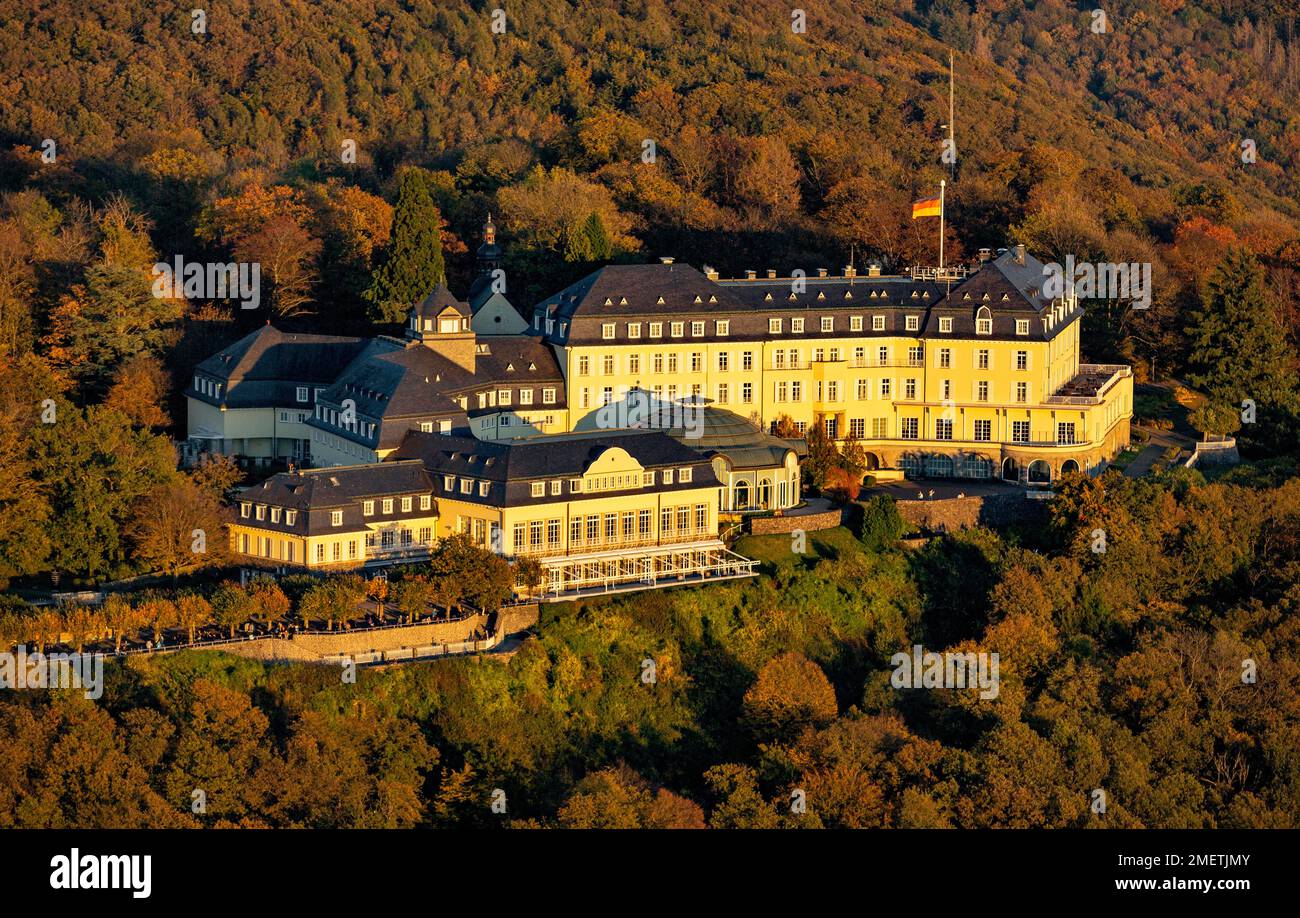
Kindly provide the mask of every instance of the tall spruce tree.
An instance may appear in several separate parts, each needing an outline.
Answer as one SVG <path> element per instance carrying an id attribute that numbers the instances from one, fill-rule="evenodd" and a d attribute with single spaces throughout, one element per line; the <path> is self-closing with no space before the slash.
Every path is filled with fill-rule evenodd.
<path id="1" fill-rule="evenodd" d="M 411 306 L 425 296 L 439 283 L 445 283 L 445 268 L 440 238 L 440 216 L 430 193 L 427 175 L 423 169 L 410 168 L 402 176 L 399 183 L 398 200 L 394 211 L 391 239 L 380 265 L 374 273 L 371 284 L 365 295 L 372 321 L 385 323 L 402 322 Z"/>
<path id="2" fill-rule="evenodd" d="M 1193 313 L 1190 329 L 1189 381 L 1208 392 L 1213 401 L 1236 405 L 1248 398 L 1261 405 L 1290 406 L 1295 393 L 1289 349 L 1279 316 L 1267 299 L 1262 270 L 1255 258 L 1246 250 L 1232 250 L 1210 276 L 1203 290 L 1201 307 Z"/>

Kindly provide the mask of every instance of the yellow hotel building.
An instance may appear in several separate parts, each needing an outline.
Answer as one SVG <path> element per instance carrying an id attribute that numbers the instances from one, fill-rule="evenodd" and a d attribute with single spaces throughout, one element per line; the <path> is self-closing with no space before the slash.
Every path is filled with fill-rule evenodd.
<path id="1" fill-rule="evenodd" d="M 730 280 L 673 263 L 605 267 L 536 306 L 532 329 L 552 345 L 565 375 L 570 422 L 575 431 L 600 429 L 601 407 L 617 403 L 638 388 L 670 402 L 696 395 L 772 429 L 787 415 L 801 432 L 818 423 L 834 439 L 856 438 L 866 450 L 869 469 L 896 468 L 913 477 L 992 477 L 1043 484 L 1071 471 L 1096 469 L 1128 445 L 1133 381 L 1129 367 L 1080 363 L 1080 308 L 1076 297 L 1045 297 L 1043 265 L 1018 246 L 971 270 L 929 271 L 900 276 L 858 275 L 850 268 L 842 276 L 758 277 Z"/>
<path id="2" fill-rule="evenodd" d="M 731 553 L 717 537 L 721 484 L 708 457 L 665 434 L 652 432 L 505 442 L 411 430 L 387 462 L 281 473 L 241 491 L 231 532 L 235 550 L 250 561 L 266 566 L 346 569 L 424 559 L 439 539 L 462 532 L 478 545 L 509 557 L 536 557 L 545 572 L 544 594 L 554 598 L 575 596 L 589 590 L 610 591 L 750 576 L 754 564 Z"/>

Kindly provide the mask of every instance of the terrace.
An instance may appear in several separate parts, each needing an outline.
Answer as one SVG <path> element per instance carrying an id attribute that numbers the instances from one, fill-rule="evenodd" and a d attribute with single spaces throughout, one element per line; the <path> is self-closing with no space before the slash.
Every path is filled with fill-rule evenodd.
<path id="1" fill-rule="evenodd" d="M 1101 404 L 1107 391 L 1115 385 L 1120 379 L 1131 375 L 1131 369 L 1124 365 L 1108 365 L 1080 364 L 1074 377 L 1065 383 L 1052 395 L 1045 399 L 1045 405 L 1094 405 Z"/>

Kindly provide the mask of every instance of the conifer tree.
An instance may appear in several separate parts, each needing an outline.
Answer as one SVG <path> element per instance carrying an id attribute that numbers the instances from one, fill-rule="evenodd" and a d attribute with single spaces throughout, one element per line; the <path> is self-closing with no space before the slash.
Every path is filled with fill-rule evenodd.
<path id="1" fill-rule="evenodd" d="M 1253 256 L 1245 250 L 1232 250 L 1210 276 L 1202 293 L 1202 306 L 1193 314 L 1190 329 L 1189 382 L 1207 391 L 1214 401 L 1237 405 L 1246 399 L 1274 406 L 1288 404 L 1294 393 L 1285 334 L 1278 316 L 1266 296 L 1262 270 Z"/>
<path id="2" fill-rule="evenodd" d="M 398 199 L 394 212 L 391 241 L 365 295 L 371 320 L 383 323 L 402 322 L 410 308 L 440 283 L 445 283 L 445 269 L 440 237 L 440 216 L 431 196 L 426 174 L 423 169 L 411 168 L 403 174 L 399 184 Z"/>

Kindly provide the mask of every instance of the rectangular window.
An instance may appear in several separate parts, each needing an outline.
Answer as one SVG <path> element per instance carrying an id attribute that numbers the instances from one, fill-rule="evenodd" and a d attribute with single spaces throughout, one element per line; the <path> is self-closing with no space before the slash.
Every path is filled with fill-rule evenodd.
<path id="1" fill-rule="evenodd" d="M 865 419 L 861 418 L 851 418 L 849 426 L 850 436 L 856 439 L 862 439 L 865 435 Z"/>
<path id="2" fill-rule="evenodd" d="M 827 317 L 821 317 L 820 322 L 820 328 L 822 332 L 832 332 L 834 329 L 834 321 L 833 317 L 825 316 Z"/>
<path id="3" fill-rule="evenodd" d="M 641 323 L 628 323 L 627 328 L 628 337 L 632 339 L 637 339 L 641 337 L 641 333 L 642 327 Z"/>
<path id="4" fill-rule="evenodd" d="M 741 400 L 743 404 L 751 404 L 753 400 L 753 384 L 747 382 L 742 384 L 741 391 Z"/>
<path id="5" fill-rule="evenodd" d="M 974 423 L 974 440 L 980 442 L 989 442 L 991 439 L 991 420 L 986 419 L 982 420 L 976 420 Z"/>
<path id="6" fill-rule="evenodd" d="M 792 333 L 803 333 L 804 329 L 804 322 L 803 318 L 791 318 L 791 329 Z"/>
<path id="7" fill-rule="evenodd" d="M 883 439 L 888 437 L 888 418 L 872 418 L 872 437 L 875 439 Z"/>
<path id="8" fill-rule="evenodd" d="M 863 316 L 852 316 L 850 319 L 850 332 L 860 332 L 863 327 Z"/>
<path id="9" fill-rule="evenodd" d="M 919 316 L 913 315 L 909 315 L 905 317 L 905 329 L 909 331 L 914 331 L 919 330 Z"/>
<path id="10" fill-rule="evenodd" d="M 1076 443 L 1075 435 L 1076 425 L 1072 422 L 1058 422 L 1057 427 L 1057 444 L 1072 444 Z"/>
<path id="11" fill-rule="evenodd" d="M 679 338 L 683 337 L 684 331 L 684 322 L 678 321 L 670 323 L 670 329 L 671 337 L 675 338 Z"/>
<path id="12" fill-rule="evenodd" d="M 602 371 L 603 375 L 610 376 L 615 375 L 616 366 L 615 361 L 615 356 L 611 354 L 607 354 L 602 357 Z"/>
<path id="13" fill-rule="evenodd" d="M 542 400 L 543 404 L 554 404 L 556 400 L 556 388 L 544 388 L 542 394 Z"/>
<path id="14" fill-rule="evenodd" d="M 590 369 L 590 360 L 588 356 L 579 356 L 577 364 L 577 374 L 582 376 L 589 375 Z"/>
<path id="15" fill-rule="evenodd" d="M 905 390 L 904 397 L 909 400 L 913 400 L 916 398 L 917 388 L 917 384 L 916 379 L 912 378 L 905 379 Z"/>
<path id="16" fill-rule="evenodd" d="M 308 387 L 297 387 L 296 392 L 296 398 L 299 403 L 306 403 L 308 400 Z"/>
<path id="17" fill-rule="evenodd" d="M 719 336 L 729 336 L 729 320 L 715 320 L 715 333 Z"/>
<path id="18" fill-rule="evenodd" d="M 616 330 L 616 323 L 602 323 L 602 339 L 611 340 L 615 338 Z"/>
<path id="19" fill-rule="evenodd" d="M 991 334 L 992 330 L 992 319 L 983 318 L 976 321 L 976 334 L 985 335 Z"/>
<path id="20" fill-rule="evenodd" d="M 900 435 L 902 439 L 919 439 L 919 423 L 918 418 L 912 418 L 901 418 L 901 426 Z"/>
<path id="21" fill-rule="evenodd" d="M 1019 371 L 1024 371 L 1028 369 L 1028 351 L 1016 351 L 1016 369 Z"/>
<path id="22" fill-rule="evenodd" d="M 729 386 L 725 383 L 720 383 L 717 387 L 717 400 L 719 404 L 724 405 L 729 404 Z"/>
<path id="23" fill-rule="evenodd" d="M 989 369 L 990 365 L 990 351 L 987 349 L 979 349 L 976 353 L 976 369 Z"/>
<path id="24" fill-rule="evenodd" d="M 413 507 L 413 497 L 403 497 L 401 500 L 401 511 L 405 513 L 411 511 Z"/>
<path id="25" fill-rule="evenodd" d="M 721 372 L 727 372 L 729 369 L 729 352 L 719 352 L 717 355 L 717 360 L 718 370 Z"/>
<path id="26" fill-rule="evenodd" d="M 342 525 L 343 521 L 343 511 L 331 511 L 331 526 L 338 527 Z"/>
<path id="27" fill-rule="evenodd" d="M 1028 400 L 1028 384 L 1024 382 L 1018 382 L 1016 385 L 1016 399 L 1017 403 L 1026 403 Z"/>
<path id="28" fill-rule="evenodd" d="M 892 380 L 887 378 L 880 380 L 880 397 L 883 399 L 887 399 L 891 397 L 892 389 Z"/>
<path id="29" fill-rule="evenodd" d="M 988 381 L 978 381 L 976 388 L 976 400 L 980 402 L 987 402 L 989 399 L 989 385 Z"/>
<path id="30" fill-rule="evenodd" d="M 531 496 L 535 498 L 545 496 L 545 482 L 531 482 Z"/>
<path id="31" fill-rule="evenodd" d="M 881 315 L 872 315 L 872 331 L 883 331 L 885 328 L 885 316 Z"/>
<path id="32" fill-rule="evenodd" d="M 386 515 L 393 513 L 394 505 L 393 499 L 384 499 L 382 502 L 382 512 Z"/>
<path id="33" fill-rule="evenodd" d="M 431 495 L 421 495 L 420 500 L 420 510 L 427 510 L 431 509 Z"/>
<path id="34" fill-rule="evenodd" d="M 953 439 L 953 423 L 952 419 L 940 418 L 935 421 L 935 439 L 947 441 Z"/>
<path id="35" fill-rule="evenodd" d="M 691 335 L 694 337 L 700 337 L 704 335 L 705 331 L 705 323 L 702 321 L 693 321 L 691 324 Z"/>
<path id="36" fill-rule="evenodd" d="M 939 331 L 942 333 L 950 333 L 952 330 L 952 317 L 940 317 L 939 322 Z"/>
<path id="37" fill-rule="evenodd" d="M 780 334 L 782 331 L 782 319 L 778 318 L 769 318 L 769 334 Z"/>
<path id="38" fill-rule="evenodd" d="M 1022 336 L 1026 336 L 1029 334 L 1030 324 L 1029 320 L 1025 319 L 1016 319 L 1016 334 Z"/>
<path id="39" fill-rule="evenodd" d="M 1019 443 L 1028 443 L 1030 436 L 1030 421 L 1012 421 L 1012 442 Z"/>

